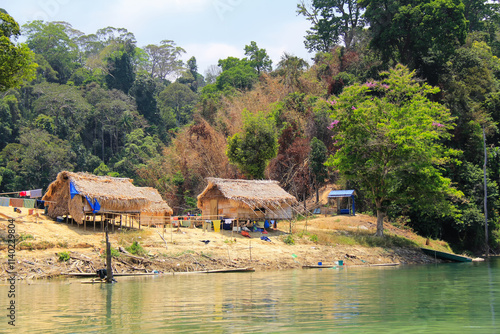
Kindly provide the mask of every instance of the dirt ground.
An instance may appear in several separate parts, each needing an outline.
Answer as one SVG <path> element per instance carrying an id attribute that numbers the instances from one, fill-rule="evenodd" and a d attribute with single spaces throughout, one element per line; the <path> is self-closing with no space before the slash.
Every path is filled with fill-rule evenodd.
<path id="1" fill-rule="evenodd" d="M 338 216 L 320 217 L 293 224 L 293 246 L 284 242 L 290 230 L 290 222 L 280 222 L 275 230 L 269 230 L 268 235 L 257 232 L 250 232 L 251 238 L 244 237 L 238 233 L 230 231 L 205 231 L 201 228 L 169 228 L 165 229 L 144 227 L 139 230 L 116 230 L 108 235 L 113 249 L 126 248 L 136 241 L 143 247 L 144 253 L 139 256 L 131 256 L 123 253 L 113 261 L 114 271 L 118 273 L 158 273 L 188 272 L 228 268 L 240 268 L 251 267 L 257 270 L 275 270 L 300 268 L 304 265 L 317 265 L 319 261 L 325 266 L 341 260 L 348 266 L 365 266 L 397 263 L 402 264 L 432 263 L 436 260 L 421 253 L 418 247 L 393 248 L 367 247 L 342 243 L 323 242 L 323 237 L 334 233 L 340 237 L 352 231 L 371 233 L 375 232 L 376 218 L 360 214 L 355 216 Z M 88 226 L 86 231 L 80 226 L 55 221 L 43 215 L 43 210 L 35 210 L 32 215 L 28 215 L 28 209 L 22 209 L 21 213 L 15 213 L 11 207 L 0 207 L 0 279 L 9 278 L 7 236 L 8 219 L 15 219 L 16 246 L 15 257 L 15 271 L 18 279 L 31 279 L 57 277 L 71 272 L 82 272 L 95 273 L 96 269 L 104 268 L 105 234 Z M 398 229 L 386 223 L 386 234 L 400 235 L 421 244 L 423 239 L 407 230 Z M 60 261 L 60 255 L 65 252 L 71 256 L 68 261 Z M 270 241 L 261 240 L 261 236 L 267 236 Z"/>

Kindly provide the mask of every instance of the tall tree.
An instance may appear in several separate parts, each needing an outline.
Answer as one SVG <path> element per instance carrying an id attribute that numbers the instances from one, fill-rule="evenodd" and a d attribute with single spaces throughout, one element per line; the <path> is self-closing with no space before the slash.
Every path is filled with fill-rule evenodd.
<path id="1" fill-rule="evenodd" d="M 158 78 L 164 80 L 173 75 L 177 75 L 184 65 L 180 58 L 185 52 L 185 50 L 177 45 L 171 40 L 162 40 L 159 45 L 150 44 L 145 47 L 143 47 L 149 58 L 146 70 L 153 78 Z"/>
<path id="2" fill-rule="evenodd" d="M 251 41 L 250 45 L 246 45 L 244 49 L 245 50 L 245 54 L 248 58 L 249 62 L 252 67 L 256 69 L 257 73 L 260 75 L 261 72 L 268 72 L 272 70 L 272 61 L 267 53 L 265 49 L 262 49 L 257 46 L 256 42 Z"/>
<path id="3" fill-rule="evenodd" d="M 266 117 L 261 111 L 255 115 L 245 109 L 243 113 L 244 120 L 243 131 L 234 135 L 228 139 L 228 145 L 226 153 L 230 162 L 237 165 L 241 171 L 251 178 L 258 179 L 263 179 L 265 169 L 270 159 L 276 156 L 278 147 L 275 126 L 273 119 Z"/>
<path id="4" fill-rule="evenodd" d="M 377 211 L 377 236 L 383 236 L 383 221 L 388 204 L 409 201 L 415 206 L 421 205 L 422 194 L 425 194 L 425 203 L 433 199 L 433 205 L 443 201 L 446 195 L 462 195 L 451 187 L 450 180 L 442 176 L 439 168 L 455 151 L 443 147 L 442 140 L 450 137 L 449 131 L 453 128 L 453 119 L 447 109 L 437 103 L 430 101 L 427 96 L 437 93 L 438 89 L 425 84 L 420 85 L 414 78 L 415 74 L 399 64 L 395 69 L 390 70 L 383 82 L 370 81 L 365 84 L 356 84 L 346 88 L 336 101 L 324 102 L 331 110 L 334 121 L 330 124 L 338 149 L 328 162 L 330 166 L 337 168 L 341 174 L 349 180 L 357 181 L 369 194 Z"/>
<path id="5" fill-rule="evenodd" d="M 342 42 L 347 49 L 352 48 L 356 40 L 356 35 L 363 29 L 365 22 L 362 16 L 362 11 L 356 0 L 313 0 L 308 5 L 302 0 L 297 6 L 297 13 L 306 17 L 312 24 L 311 30 L 308 30 L 305 39 L 305 45 L 309 52 L 317 51 L 322 52 L 330 52 L 333 47 Z"/>
<path id="6" fill-rule="evenodd" d="M 9 15 L 7 13 L 0 10 L 0 91 L 4 91 L 10 88 L 18 86 L 25 81 L 29 81 L 34 79 L 36 71 L 36 65 L 34 62 L 34 53 L 30 51 L 26 44 L 21 44 L 15 45 L 12 40 L 20 36 L 20 31 L 18 23 Z"/>
<path id="7" fill-rule="evenodd" d="M 45 22 L 37 20 L 23 25 L 23 32 L 26 36 L 26 40 L 27 44 L 32 51 L 43 56 L 51 66 L 53 70 L 57 72 L 57 76 L 59 83 L 66 83 L 75 69 L 79 66 L 78 59 L 78 49 L 70 36 L 76 33 L 69 23 L 63 22 Z"/>
<path id="8" fill-rule="evenodd" d="M 179 127 L 188 123 L 192 120 L 193 109 L 197 99 L 196 94 L 185 85 L 176 82 L 171 84 L 160 93 L 159 98 L 159 106 L 161 117 L 163 118 L 164 124 L 168 129 Z"/>
<path id="9" fill-rule="evenodd" d="M 376 0 L 360 0 L 359 4 L 366 9 L 364 16 L 369 24 L 372 37 L 371 46 L 380 52 L 385 61 L 392 60 L 403 64 L 419 71 L 421 75 L 428 79 L 433 83 L 437 83 L 437 75 L 442 73 L 445 64 L 456 48 L 465 42 L 467 31 L 467 21 L 464 14 L 464 6 L 461 0 L 428 0 L 415 2 L 411 0 L 391 0 L 383 2 Z"/>
<path id="10" fill-rule="evenodd" d="M 283 78 L 283 82 L 289 89 L 293 91 L 301 88 L 301 84 L 299 79 L 302 74 L 308 69 L 309 65 L 304 59 L 292 55 L 285 52 L 281 57 L 280 61 L 276 69 L 275 73 Z"/>
<path id="11" fill-rule="evenodd" d="M 328 158 L 328 151 L 326 145 L 320 140 L 314 137 L 311 142 L 311 149 L 309 157 L 310 169 L 314 183 L 315 188 L 316 192 L 316 202 L 319 202 L 319 188 L 324 184 L 326 179 L 328 176 L 328 171 L 325 165 Z"/>

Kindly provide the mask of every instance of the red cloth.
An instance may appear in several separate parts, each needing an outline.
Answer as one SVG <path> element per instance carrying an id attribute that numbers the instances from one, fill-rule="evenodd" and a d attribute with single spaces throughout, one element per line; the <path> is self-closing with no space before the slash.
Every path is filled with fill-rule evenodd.
<path id="1" fill-rule="evenodd" d="M 27 191 L 21 191 L 19 194 L 20 198 L 21 197 L 27 196 Z"/>
<path id="2" fill-rule="evenodd" d="M 242 231 L 241 234 L 243 236 L 250 238 L 250 236 L 249 232 L 245 231 Z"/>

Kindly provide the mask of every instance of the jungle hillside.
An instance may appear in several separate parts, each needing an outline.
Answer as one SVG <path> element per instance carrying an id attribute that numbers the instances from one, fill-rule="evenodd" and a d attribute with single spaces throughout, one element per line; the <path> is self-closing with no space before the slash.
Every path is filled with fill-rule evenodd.
<path id="1" fill-rule="evenodd" d="M 135 185 L 155 187 L 177 214 L 196 211 L 196 196 L 206 187 L 205 177 L 260 179 L 273 179 L 302 203 L 314 201 L 321 187 L 356 190 L 357 211 L 377 217 L 377 235 L 383 237 L 383 221 L 412 230 L 427 238 L 446 240 L 457 252 L 500 252 L 499 192 L 500 172 L 500 132 L 500 8 L 497 1 L 459 0 L 388 1 L 362 0 L 312 0 L 289 4 L 311 24 L 306 36 L 295 36 L 303 41 L 312 58 L 306 60 L 285 52 L 276 64 L 256 41 L 241 41 L 245 57 L 221 59 L 200 74 L 195 55 L 187 55 L 180 41 L 169 40 L 168 32 L 159 43 L 139 46 L 132 31 L 108 26 L 86 35 L 68 22 L 33 21 L 21 26 L 2 8 L 0 13 L 0 193 L 47 187 L 61 170 L 131 178 Z"/>

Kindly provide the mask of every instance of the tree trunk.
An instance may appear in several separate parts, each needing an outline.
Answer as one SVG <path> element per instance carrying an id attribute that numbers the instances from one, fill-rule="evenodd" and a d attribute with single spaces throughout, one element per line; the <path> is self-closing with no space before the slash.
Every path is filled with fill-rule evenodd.
<path id="1" fill-rule="evenodd" d="M 316 186 L 316 203 L 319 203 L 319 186 Z"/>
<path id="2" fill-rule="evenodd" d="M 383 223 L 385 215 L 385 213 L 382 209 L 382 203 L 380 200 L 376 200 L 377 216 L 377 225 L 376 236 L 382 237 L 384 236 L 383 232 L 384 230 Z"/>

